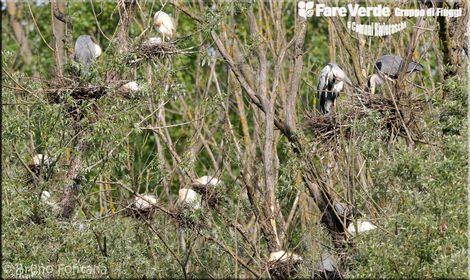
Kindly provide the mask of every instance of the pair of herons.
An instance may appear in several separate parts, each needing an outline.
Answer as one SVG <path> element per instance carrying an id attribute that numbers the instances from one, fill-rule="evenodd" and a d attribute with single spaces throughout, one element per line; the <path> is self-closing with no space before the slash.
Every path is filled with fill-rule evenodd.
<path id="1" fill-rule="evenodd" d="M 345 83 L 352 85 L 351 81 L 343 70 L 336 63 L 329 63 L 322 69 L 317 85 L 317 96 L 320 101 L 319 109 L 321 113 L 328 114 L 332 112 L 337 98 L 342 90 Z M 402 57 L 391 55 L 384 55 L 377 60 L 375 64 L 375 69 L 376 73 L 370 76 L 367 81 L 367 88 L 371 95 L 375 93 L 376 86 L 383 83 L 383 78 L 391 80 L 396 80 L 398 77 L 398 72 L 402 61 Z M 407 74 L 423 71 L 423 66 L 415 61 L 411 61 L 408 65 L 406 71 Z"/>

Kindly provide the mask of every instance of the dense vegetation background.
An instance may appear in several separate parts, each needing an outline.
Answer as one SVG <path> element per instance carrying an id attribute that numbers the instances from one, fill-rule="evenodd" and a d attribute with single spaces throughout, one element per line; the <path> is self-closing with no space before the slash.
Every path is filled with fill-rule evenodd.
<path id="1" fill-rule="evenodd" d="M 465 9 L 462 18 L 389 18 L 390 22 L 407 21 L 408 29 L 386 37 L 364 37 L 344 29 L 346 18 L 298 18 L 296 2 L 200 1 L 54 1 L 2 1 L 2 277 L 68 277 L 182 278 L 275 277 L 275 265 L 268 261 L 270 252 L 281 250 L 295 253 L 304 259 L 289 276 L 305 278 L 313 276 L 323 255 L 333 256 L 342 277 L 375 278 L 467 278 L 467 269 L 467 80 L 464 36 L 468 18 L 465 0 L 442 3 L 444 7 Z M 406 76 L 397 83 L 388 82 L 379 89 L 377 107 L 361 106 L 367 76 L 373 73 L 374 60 L 383 54 L 408 55 L 425 66 L 423 73 Z M 316 82 L 320 71 L 328 61 L 337 61 L 349 75 L 355 87 L 348 87 L 338 100 L 335 118 L 322 118 L 316 110 Z M 177 19 L 177 36 L 171 43 L 178 52 L 143 59 L 139 65 L 129 63 L 140 56 L 136 51 L 146 38 L 159 35 L 153 25 L 153 14 L 162 9 Z M 196 210 L 176 205 L 179 188 L 190 188 L 195 179 L 204 175 L 215 176 L 224 182 L 215 191 L 217 199 Z M 88 75 L 81 77 L 79 83 L 71 78 L 76 66 L 71 59 L 75 39 L 84 33 L 94 36 L 104 52 Z M 344 220 L 335 210 L 334 203 L 348 205 L 356 219 L 366 219 L 378 226 L 376 230 L 353 236 L 345 231 Z M 127 209 L 136 194 L 156 194 L 158 200 L 154 215 L 147 220 L 134 218 Z M 46 154 L 55 161 L 35 179 L 28 164 L 35 154 Z M 130 96 L 119 93 L 116 82 L 135 80 L 143 89 Z M 105 87 L 105 93 L 96 97 L 77 97 L 72 87 Z M 43 190 L 51 192 L 50 204 L 40 198 Z M 399 102 L 392 110 L 382 107 L 390 100 Z M 402 7 L 418 7 L 419 3 L 411 1 Z M 396 115 L 396 107 L 403 113 L 403 120 Z M 360 20 L 374 22 L 375 17 Z"/>

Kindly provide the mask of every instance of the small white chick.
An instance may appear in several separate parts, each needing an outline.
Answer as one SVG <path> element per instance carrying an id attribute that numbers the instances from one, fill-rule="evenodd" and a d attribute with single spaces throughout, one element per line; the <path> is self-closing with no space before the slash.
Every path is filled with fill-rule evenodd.
<path id="1" fill-rule="evenodd" d="M 357 233 L 363 233 L 369 231 L 373 230 L 377 228 L 375 225 L 368 221 L 364 221 L 358 220 L 357 223 L 357 232 L 356 232 L 356 228 L 355 223 L 350 223 L 347 229 L 347 230 L 350 235 L 354 235 Z"/>
<path id="2" fill-rule="evenodd" d="M 196 183 L 201 185 L 205 185 L 213 187 L 218 186 L 221 182 L 220 180 L 215 177 L 207 176 L 203 176 L 197 179 L 196 178 Z"/>
<path id="3" fill-rule="evenodd" d="M 52 163 L 51 159 L 46 155 L 40 154 L 38 154 L 33 157 L 32 161 L 35 166 L 40 167 L 42 165 L 46 166 L 47 167 Z"/>
<path id="4" fill-rule="evenodd" d="M 141 197 L 137 197 L 137 196 L 134 198 L 135 200 L 134 204 L 136 208 L 143 210 L 146 209 L 151 208 L 157 203 L 157 199 L 155 195 L 142 195 Z"/>
<path id="5" fill-rule="evenodd" d="M 282 250 L 275 252 L 271 252 L 270 255 L 269 260 L 270 262 L 279 261 L 285 262 L 286 261 L 293 261 L 295 262 L 304 260 L 302 258 L 302 257 L 294 253 L 285 252 L 284 250 Z"/>
<path id="6" fill-rule="evenodd" d="M 140 89 L 139 85 L 135 81 L 131 81 L 121 86 L 121 90 L 125 91 L 126 92 L 132 92 L 139 91 Z"/>
<path id="7" fill-rule="evenodd" d="M 187 189 L 183 188 L 184 189 L 180 189 L 178 195 L 178 203 L 187 204 L 188 204 L 192 205 L 194 209 L 198 209 L 201 207 L 200 204 L 200 200 L 199 196 L 196 192 L 191 189 Z"/>

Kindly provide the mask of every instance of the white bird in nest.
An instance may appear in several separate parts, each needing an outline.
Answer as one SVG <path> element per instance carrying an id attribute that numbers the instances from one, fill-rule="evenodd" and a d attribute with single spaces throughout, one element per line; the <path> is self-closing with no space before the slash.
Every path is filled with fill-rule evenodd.
<path id="1" fill-rule="evenodd" d="M 158 45 L 162 43 L 162 38 L 158 37 L 151 37 L 149 38 L 143 42 L 143 46 L 148 47 L 152 47 Z"/>
<path id="2" fill-rule="evenodd" d="M 174 20 L 171 16 L 166 13 L 162 11 L 157 11 L 154 17 L 154 23 L 157 29 L 163 36 L 163 40 L 164 42 L 166 37 L 171 38 L 175 35 L 176 29 L 176 24 Z"/>
<path id="3" fill-rule="evenodd" d="M 298 262 L 303 260 L 302 257 L 294 253 L 287 252 L 283 250 L 281 250 L 279 251 L 270 253 L 269 262 L 281 261 L 282 262 L 289 261 Z"/>
<path id="4" fill-rule="evenodd" d="M 39 167 L 43 165 L 46 167 L 48 167 L 51 165 L 52 161 L 47 155 L 41 154 L 37 154 L 32 158 L 32 162 L 34 166 Z"/>
<path id="5" fill-rule="evenodd" d="M 131 81 L 121 86 L 121 90 L 125 92 L 132 92 L 139 91 L 140 89 L 139 85 L 135 81 Z"/>
<path id="6" fill-rule="evenodd" d="M 200 205 L 201 201 L 199 196 L 196 192 L 191 189 L 186 189 L 184 188 L 179 190 L 178 197 L 178 203 L 189 205 L 193 207 L 194 209 L 198 209 L 202 206 Z"/>
<path id="7" fill-rule="evenodd" d="M 368 221 L 357 220 L 357 232 L 356 229 L 356 223 L 350 223 L 347 229 L 347 231 L 350 235 L 354 235 L 357 233 L 362 233 L 373 230 L 377 228 L 378 227 Z"/>
<path id="8" fill-rule="evenodd" d="M 136 196 L 134 200 L 134 203 L 135 207 L 142 210 L 154 207 L 154 203 L 155 205 L 157 203 L 157 199 L 155 195 L 143 195 L 139 197 Z"/>
<path id="9" fill-rule="evenodd" d="M 220 185 L 221 181 L 215 177 L 207 176 L 203 176 L 197 179 L 196 179 L 195 183 L 200 185 L 204 185 L 208 186 L 213 187 Z"/>

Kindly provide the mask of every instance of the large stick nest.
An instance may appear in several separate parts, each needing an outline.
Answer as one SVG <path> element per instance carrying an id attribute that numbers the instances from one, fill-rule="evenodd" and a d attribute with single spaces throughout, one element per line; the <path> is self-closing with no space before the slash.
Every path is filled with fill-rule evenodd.
<path id="1" fill-rule="evenodd" d="M 324 142 L 329 141 L 334 141 L 338 140 L 341 134 L 342 130 L 349 138 L 349 129 L 350 123 L 348 115 L 343 115 L 341 116 L 333 114 L 329 115 L 319 115 L 315 113 L 308 113 L 304 122 L 305 126 L 313 135 L 319 139 Z"/>
<path id="2" fill-rule="evenodd" d="M 110 82 L 105 85 L 97 85 L 83 84 L 76 80 L 70 79 L 62 80 L 53 80 L 46 83 L 46 89 L 44 90 L 50 103 L 62 103 L 66 100 L 63 99 L 69 94 L 73 99 L 79 103 L 85 100 L 89 100 L 98 99 L 103 97 L 109 93 L 114 92 L 123 97 L 128 98 L 130 97 L 129 93 L 125 91 L 120 89 L 120 87 L 130 81 L 114 81 Z"/>
<path id="3" fill-rule="evenodd" d="M 294 277 L 297 273 L 300 265 L 301 265 L 302 261 L 290 258 L 286 260 L 282 260 L 272 261 L 268 262 L 268 269 L 270 274 L 273 279 L 285 279 Z"/>
<path id="4" fill-rule="evenodd" d="M 226 200 L 223 196 L 220 191 L 220 188 L 203 184 L 193 183 L 192 185 L 192 189 L 202 196 L 203 201 L 206 201 L 209 206 L 214 208 L 215 207 L 219 207 L 221 204 L 226 202 Z"/>
<path id="5" fill-rule="evenodd" d="M 177 48 L 171 43 L 165 42 L 155 43 L 145 42 L 136 48 L 136 51 L 142 56 L 148 58 L 158 57 L 162 57 L 168 55 L 176 54 L 179 52 Z"/>
<path id="6" fill-rule="evenodd" d="M 134 198 L 127 200 L 128 207 L 127 208 L 127 215 L 140 220 L 147 221 L 151 221 L 153 218 L 155 214 L 156 207 L 153 205 L 149 204 L 144 206 L 140 205 L 136 202 L 135 197 Z"/>
<path id="7" fill-rule="evenodd" d="M 419 140 L 421 133 L 416 122 L 421 113 L 423 105 L 423 100 L 410 97 L 403 97 L 398 100 L 378 95 L 360 95 L 352 105 L 348 107 L 346 113 L 322 115 L 317 112 L 307 113 L 304 124 L 307 129 L 318 139 L 322 142 L 337 142 L 342 134 L 347 137 L 351 137 L 351 127 L 355 119 L 359 119 L 365 117 L 371 111 L 379 112 L 383 122 L 383 127 L 389 131 L 392 138 L 397 136 L 410 137 L 414 140 Z"/>
<path id="8" fill-rule="evenodd" d="M 423 104 L 422 100 L 410 97 L 403 97 L 399 99 L 390 98 L 378 95 L 361 95 L 358 99 L 354 106 L 358 116 L 360 117 L 365 116 L 368 110 L 373 110 L 380 113 L 384 121 L 384 125 L 390 132 L 392 136 L 397 135 L 405 136 L 409 133 L 412 138 L 417 138 L 421 134 L 416 123 L 416 120 L 422 112 Z"/>
<path id="9" fill-rule="evenodd" d="M 194 209 L 190 208 L 192 207 L 188 205 L 183 205 L 182 207 L 181 205 L 173 211 L 175 213 L 174 217 L 179 227 L 185 228 L 198 232 L 202 229 L 206 223 L 204 216 L 199 213 L 195 213 Z"/>

